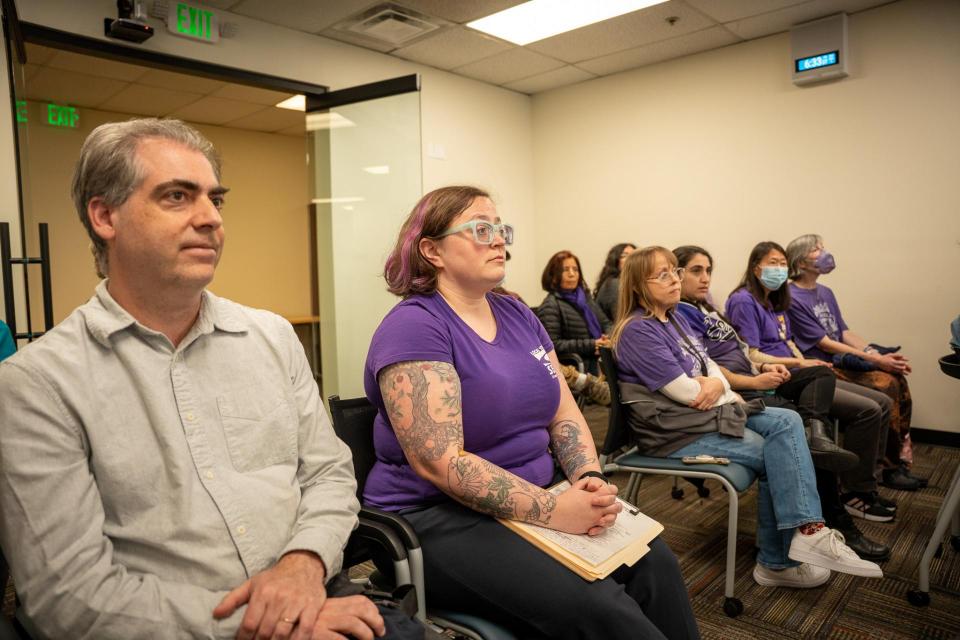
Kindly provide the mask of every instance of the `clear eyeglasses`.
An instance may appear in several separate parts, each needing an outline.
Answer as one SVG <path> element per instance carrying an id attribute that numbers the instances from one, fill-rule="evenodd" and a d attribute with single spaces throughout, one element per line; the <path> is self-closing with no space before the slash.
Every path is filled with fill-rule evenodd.
<path id="1" fill-rule="evenodd" d="M 512 245 L 514 237 L 514 229 L 510 224 L 493 223 L 482 220 L 474 220 L 451 228 L 436 237 L 441 238 L 469 229 L 472 231 L 474 241 L 479 244 L 483 244 L 488 245 L 493 243 L 496 236 L 499 235 L 503 240 L 505 245 Z"/>
<path id="2" fill-rule="evenodd" d="M 675 277 L 678 281 L 682 281 L 683 276 L 685 272 L 685 268 L 677 268 L 670 270 L 665 270 L 655 277 L 646 279 L 650 281 L 656 281 L 662 285 L 666 285 L 670 284 L 673 277 Z"/>

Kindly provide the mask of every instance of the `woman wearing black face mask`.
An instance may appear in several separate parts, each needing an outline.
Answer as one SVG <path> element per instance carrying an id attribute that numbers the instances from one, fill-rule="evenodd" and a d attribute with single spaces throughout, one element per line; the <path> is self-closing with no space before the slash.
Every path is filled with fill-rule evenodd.
<path id="1" fill-rule="evenodd" d="M 835 267 L 835 259 L 824 247 L 821 235 L 809 234 L 794 239 L 787 247 L 792 303 L 788 311 L 795 342 L 806 357 L 832 360 L 838 378 L 881 392 L 892 400 L 890 428 L 884 453 L 883 485 L 900 490 L 916 490 L 926 485 L 926 480 L 912 476 L 909 471 L 912 460 L 912 446 L 909 435 L 912 403 L 906 376 L 912 371 L 908 358 L 892 350 L 870 344 L 846 325 L 832 290 L 817 282 L 820 276 L 831 272 Z"/>

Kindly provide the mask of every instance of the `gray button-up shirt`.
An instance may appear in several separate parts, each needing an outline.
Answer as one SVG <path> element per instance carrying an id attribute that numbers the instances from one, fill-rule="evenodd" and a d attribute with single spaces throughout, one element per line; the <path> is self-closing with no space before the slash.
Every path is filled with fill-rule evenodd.
<path id="1" fill-rule="evenodd" d="M 114 301 L 102 281 L 91 299 L 45 336 L 0 364 L 0 535 L 32 634 L 54 638 L 233 638 L 244 610 L 218 623 L 210 613 L 227 592 L 293 550 L 310 550 L 322 557 L 329 577 L 340 571 L 343 549 L 357 519 L 356 487 L 349 450 L 333 433 L 301 346 L 288 322 L 269 312 L 247 308 L 204 291 L 198 321 L 177 348 L 162 334 L 144 327 Z"/>

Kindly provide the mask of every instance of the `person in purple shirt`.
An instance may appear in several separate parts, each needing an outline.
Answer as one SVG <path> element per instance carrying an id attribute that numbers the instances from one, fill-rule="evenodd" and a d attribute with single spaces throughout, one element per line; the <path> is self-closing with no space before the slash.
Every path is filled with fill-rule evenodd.
<path id="1" fill-rule="evenodd" d="M 820 235 L 808 234 L 792 240 L 786 251 L 792 281 L 789 286 L 792 302 L 788 311 L 796 344 L 805 356 L 833 360 L 838 378 L 881 392 L 891 399 L 891 431 L 887 437 L 882 483 L 891 488 L 902 490 L 916 490 L 926 485 L 926 480 L 912 475 L 909 470 L 912 463 L 912 445 L 909 432 L 912 409 L 912 400 L 906 377 L 912 371 L 908 358 L 897 352 L 871 345 L 847 326 L 832 290 L 818 282 L 819 276 L 832 272 L 835 267 L 835 259 L 824 247 Z M 853 366 L 846 366 L 849 360 Z"/>
<path id="2" fill-rule="evenodd" d="M 598 535 L 614 524 L 620 509 L 615 486 L 607 483 L 588 427 L 568 388 L 558 376 L 559 365 L 553 345 L 536 316 L 517 300 L 491 292 L 504 280 L 504 248 L 513 241 L 513 227 L 503 224 L 487 192 L 471 187 L 446 187 L 426 194 L 409 214 L 384 268 L 389 290 L 404 299 L 386 316 L 373 337 L 366 362 L 364 383 L 367 396 L 378 409 L 373 431 L 377 459 L 365 484 L 364 503 L 404 514 L 421 541 L 428 600 L 438 606 L 481 615 L 517 631 L 519 635 L 558 638 L 696 638 L 700 636 L 676 558 L 661 539 L 652 541 L 649 552 L 631 567 L 622 566 L 606 579 L 588 583 L 494 519 L 514 519 L 569 533 Z M 557 475 L 567 478 L 572 487 L 556 495 L 546 489 Z"/>
<path id="3" fill-rule="evenodd" d="M 821 360 L 805 358 L 793 342 L 787 311 L 790 306 L 790 289 L 786 284 L 788 270 L 785 251 L 778 243 L 768 241 L 757 244 L 751 251 L 745 272 L 738 287 L 727 299 L 725 314 L 742 339 L 749 345 L 753 362 L 785 365 L 790 370 L 812 366 L 833 366 Z M 874 474 L 878 457 L 884 449 L 890 417 L 890 402 L 887 396 L 861 386 L 838 379 L 830 412 L 831 417 L 838 418 L 845 430 L 845 448 L 857 452 L 875 452 L 871 455 L 861 455 L 858 467 L 840 474 L 841 482 L 846 491 L 842 497 L 847 511 L 853 516 L 876 522 L 892 522 L 896 511 L 896 502 L 879 495 L 877 479 Z"/>
<path id="4" fill-rule="evenodd" d="M 827 453 L 817 450 L 825 444 L 828 450 L 837 448 L 830 436 L 824 433 L 835 391 L 836 379 L 829 368 L 820 366 L 789 370 L 782 364 L 754 363 L 748 358 L 749 349 L 726 319 L 710 302 L 710 288 L 714 263 L 710 253 L 701 247 L 688 245 L 673 250 L 680 267 L 685 269 L 681 289 L 681 300 L 676 309 L 686 320 L 734 390 L 747 399 L 760 397 L 767 406 L 796 410 L 804 421 L 816 473 L 817 487 L 826 524 L 842 533 L 848 546 L 862 558 L 874 561 L 886 560 L 890 554 L 889 547 L 864 536 L 840 501 L 837 471 L 845 468 Z M 845 452 L 851 467 L 856 465 L 859 459 L 855 452 Z"/>
<path id="5" fill-rule="evenodd" d="M 844 543 L 842 535 L 824 525 L 814 477 L 814 470 L 800 417 L 795 411 L 771 407 L 748 413 L 743 400 L 731 387 L 683 317 L 674 311 L 679 301 L 684 270 L 678 267 L 674 254 L 662 247 L 650 246 L 630 254 L 621 273 L 621 317 L 612 336 L 621 382 L 639 384 L 673 402 L 705 412 L 728 404 L 747 424 L 724 426 L 714 419 L 715 432 L 704 432 L 701 424 L 690 434 L 680 424 L 663 429 L 672 441 L 660 447 L 672 459 L 703 454 L 726 458 L 754 469 L 758 476 L 757 563 L 752 574 L 759 585 L 804 588 L 818 587 L 829 579 L 831 570 L 869 577 L 883 577 L 878 565 L 860 558 Z"/>

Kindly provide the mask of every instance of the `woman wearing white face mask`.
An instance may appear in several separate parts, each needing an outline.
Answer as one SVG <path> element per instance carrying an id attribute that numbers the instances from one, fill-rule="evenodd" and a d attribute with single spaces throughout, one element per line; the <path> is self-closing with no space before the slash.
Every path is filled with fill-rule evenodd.
<path id="1" fill-rule="evenodd" d="M 797 345 L 805 356 L 833 360 L 838 378 L 884 393 L 892 400 L 891 415 L 892 433 L 888 434 L 882 478 L 885 485 L 898 490 L 916 490 L 926 485 L 926 480 L 910 476 L 909 469 L 912 459 L 912 448 L 909 436 L 912 401 L 905 376 L 911 372 L 909 360 L 902 355 L 870 344 L 847 327 L 832 289 L 817 282 L 820 275 L 830 273 L 835 267 L 835 259 L 825 248 L 820 235 L 808 234 L 797 238 L 788 245 L 786 253 L 792 281 L 789 286 L 792 300 L 788 313 Z"/>
<path id="2" fill-rule="evenodd" d="M 786 253 L 778 243 L 768 241 L 757 244 L 751 252 L 746 270 L 739 286 L 727 299 L 725 314 L 742 339 L 749 345 L 751 360 L 757 363 L 782 364 L 791 369 L 795 368 L 831 364 L 818 359 L 805 358 L 794 343 L 787 311 L 791 304 L 790 289 L 786 284 L 788 272 Z M 846 509 L 852 516 L 878 522 L 891 522 L 895 515 L 896 503 L 880 496 L 875 472 L 877 459 L 884 450 L 890 418 L 891 401 L 885 395 L 862 386 L 838 380 L 829 416 L 838 418 L 845 429 L 845 449 L 859 452 L 874 451 L 876 456 L 861 455 L 858 467 L 839 474 L 845 492 L 842 498 Z"/>

